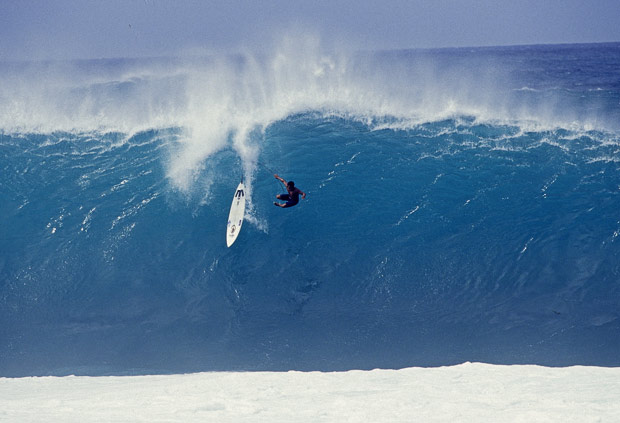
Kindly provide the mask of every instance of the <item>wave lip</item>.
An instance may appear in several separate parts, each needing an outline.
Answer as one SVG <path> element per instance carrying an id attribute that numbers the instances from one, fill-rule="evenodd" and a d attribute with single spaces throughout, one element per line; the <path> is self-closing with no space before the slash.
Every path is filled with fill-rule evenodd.
<path id="1" fill-rule="evenodd" d="M 499 124 L 529 125 L 539 130 L 561 128 L 616 131 L 619 114 L 612 98 L 619 98 L 618 88 L 604 83 L 598 75 L 591 75 L 592 86 L 581 86 L 565 72 L 561 80 L 558 72 L 566 69 L 565 46 L 543 51 L 548 62 L 537 61 L 540 47 L 505 49 L 460 49 L 445 51 L 403 51 L 366 54 L 325 50 L 317 39 L 300 37 L 296 39 L 287 38 L 269 54 L 260 56 L 212 57 L 201 59 L 120 60 L 61 63 L 46 63 L 3 66 L 0 73 L 0 127 L 4 133 L 51 133 L 59 131 L 80 132 L 97 131 L 133 134 L 154 128 L 184 128 L 184 140 L 169 162 L 168 175 L 180 189 L 188 190 L 206 158 L 231 144 L 245 161 L 256 162 L 258 150 L 250 135 L 292 115 L 316 111 L 323 114 L 353 118 L 365 122 L 387 119 L 406 127 L 463 116 L 471 116 L 478 121 Z M 601 56 L 575 45 L 572 52 L 577 58 L 574 64 L 579 78 L 585 78 L 583 69 L 592 69 L 592 60 L 601 60 Z M 596 46 L 593 50 L 618 48 L 614 45 Z M 577 97 L 592 88 L 590 99 Z M 533 75 L 527 66 L 543 67 Z M 249 177 L 252 165 L 246 171 Z"/>

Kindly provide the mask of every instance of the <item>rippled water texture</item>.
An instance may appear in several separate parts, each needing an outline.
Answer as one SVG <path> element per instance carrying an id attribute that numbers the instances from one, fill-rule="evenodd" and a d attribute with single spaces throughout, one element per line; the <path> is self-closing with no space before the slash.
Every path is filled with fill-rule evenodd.
<path id="1" fill-rule="evenodd" d="M 135 374 L 222 370 L 334 370 L 446 365 L 469 361 L 510 364 L 619 366 L 620 362 L 620 129 L 619 46 L 611 45 L 523 47 L 334 55 L 311 46 L 302 58 L 290 46 L 272 57 L 193 61 L 105 61 L 71 64 L 3 65 L 0 103 L 2 130 L 0 137 L 0 376 L 59 374 Z M 234 246 L 226 249 L 225 230 L 231 200 L 240 177 L 245 179 L 249 192 L 245 224 Z M 283 187 L 271 176 L 275 171 L 309 194 L 298 206 L 283 211 L 271 204 Z M 51 85 L 23 88 L 40 70 Z"/>

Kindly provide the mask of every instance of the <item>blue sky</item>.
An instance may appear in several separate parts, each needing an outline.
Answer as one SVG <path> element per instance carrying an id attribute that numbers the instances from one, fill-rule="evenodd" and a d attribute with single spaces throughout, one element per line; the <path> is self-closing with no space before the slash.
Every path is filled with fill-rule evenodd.
<path id="1" fill-rule="evenodd" d="M 386 0 L 382 1 L 344 0 L 287 1 L 215 0 L 208 1 L 188 0 L 0 0 L 0 60 L 165 56 L 172 56 L 202 52 L 222 52 L 244 50 L 261 51 L 286 33 L 318 35 L 322 41 L 354 49 L 382 49 L 595 42 L 620 41 L 620 0 Z"/>

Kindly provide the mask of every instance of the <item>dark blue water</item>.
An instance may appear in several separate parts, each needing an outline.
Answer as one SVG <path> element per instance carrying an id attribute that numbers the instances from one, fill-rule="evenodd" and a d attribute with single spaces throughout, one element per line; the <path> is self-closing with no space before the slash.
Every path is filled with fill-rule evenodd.
<path id="1" fill-rule="evenodd" d="M 620 44 L 388 52 L 344 57 L 315 50 L 293 53 L 289 48 L 271 58 L 192 61 L 105 61 L 64 64 L 4 64 L 2 70 L 0 164 L 0 376 L 84 374 L 141 374 L 219 370 L 335 370 L 449 365 L 469 361 L 510 364 L 619 366 L 620 356 Z M 242 176 L 251 189 L 245 225 L 234 246 L 225 248 L 226 221 L 234 190 Z M 282 210 L 271 205 L 282 187 L 272 176 L 274 170 L 309 194 L 296 208 Z"/>

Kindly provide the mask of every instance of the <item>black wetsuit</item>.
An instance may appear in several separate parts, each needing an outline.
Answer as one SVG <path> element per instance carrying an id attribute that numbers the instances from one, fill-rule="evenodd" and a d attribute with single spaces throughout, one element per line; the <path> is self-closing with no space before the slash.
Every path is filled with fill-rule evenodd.
<path id="1" fill-rule="evenodd" d="M 288 194 L 283 194 L 279 195 L 279 199 L 286 201 L 286 203 L 283 207 L 290 207 L 295 206 L 297 203 L 298 205 L 300 192 L 296 187 L 291 193 L 290 190 Z"/>

